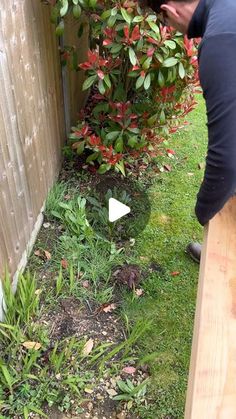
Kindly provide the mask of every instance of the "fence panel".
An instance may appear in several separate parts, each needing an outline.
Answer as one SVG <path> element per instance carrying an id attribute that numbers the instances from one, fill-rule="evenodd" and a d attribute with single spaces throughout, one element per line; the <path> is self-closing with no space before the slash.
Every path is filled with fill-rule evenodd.
<path id="1" fill-rule="evenodd" d="M 1 0 L 0 13 L 0 151 L 0 270 L 1 274 L 6 263 L 12 275 L 15 273 L 30 240 L 48 191 L 59 171 L 61 162 L 61 147 L 65 138 L 63 101 L 60 62 L 54 31 L 49 19 L 49 8 L 45 6 L 38 0 Z"/>

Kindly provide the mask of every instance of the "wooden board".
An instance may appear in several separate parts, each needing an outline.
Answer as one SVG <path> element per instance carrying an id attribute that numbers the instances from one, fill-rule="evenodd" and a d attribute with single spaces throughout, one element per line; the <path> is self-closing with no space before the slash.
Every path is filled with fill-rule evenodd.
<path id="1" fill-rule="evenodd" d="M 63 98 L 62 94 L 61 69 L 58 47 L 54 28 L 50 21 L 50 9 L 38 0 L 1 0 L 0 17 L 0 82 L 1 86 L 0 105 L 0 277 L 3 273 L 6 265 L 13 276 L 28 246 L 40 212 L 48 192 L 60 170 L 62 157 L 61 149 L 65 139 Z"/>
<path id="2" fill-rule="evenodd" d="M 223 209 L 213 218 L 205 229 L 205 234 L 200 269 L 197 301 L 189 378 L 185 415 L 185 419 L 236 419 L 236 197 L 232 197 Z"/>

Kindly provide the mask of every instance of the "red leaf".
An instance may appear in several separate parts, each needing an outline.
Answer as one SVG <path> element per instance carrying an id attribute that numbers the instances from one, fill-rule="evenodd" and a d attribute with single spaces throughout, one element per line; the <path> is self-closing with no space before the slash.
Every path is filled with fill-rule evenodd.
<path id="1" fill-rule="evenodd" d="M 169 154 L 175 155 L 175 151 L 171 149 L 166 149 L 166 152 Z"/>
<path id="2" fill-rule="evenodd" d="M 103 71 L 101 70 L 97 70 L 97 74 L 100 79 L 103 80 L 105 76 Z"/>
<path id="3" fill-rule="evenodd" d="M 123 29 L 125 37 L 128 39 L 129 39 L 129 28 L 127 25 L 123 27 L 125 28 Z"/>
<path id="4" fill-rule="evenodd" d="M 167 164 L 166 164 L 162 166 L 164 167 L 164 169 L 169 172 L 172 170 L 171 166 Z"/>
<path id="5" fill-rule="evenodd" d="M 140 34 L 139 27 L 140 26 L 136 25 L 133 30 L 131 36 L 132 41 L 135 41 L 140 39 L 141 35 Z"/>
<path id="6" fill-rule="evenodd" d="M 97 60 L 97 54 L 92 52 L 91 50 L 88 50 L 88 59 L 91 64 L 95 64 Z"/>
<path id="7" fill-rule="evenodd" d="M 149 48 L 147 52 L 147 56 L 150 57 L 152 57 L 153 53 L 154 55 L 155 49 L 156 48 Z"/>
<path id="8" fill-rule="evenodd" d="M 173 276 L 177 276 L 180 275 L 180 272 L 178 271 L 174 271 L 170 274 Z"/>
<path id="9" fill-rule="evenodd" d="M 61 262 L 61 264 L 62 268 L 67 269 L 68 267 L 68 261 L 66 259 L 62 259 Z"/>
<path id="10" fill-rule="evenodd" d="M 136 368 L 129 366 L 131 367 L 125 367 L 122 369 L 122 373 L 123 372 L 127 374 L 134 374 L 136 372 Z"/>
<path id="11" fill-rule="evenodd" d="M 89 62 L 86 62 L 79 64 L 79 67 L 84 70 L 87 70 L 92 68 L 94 66 Z"/>
<path id="12" fill-rule="evenodd" d="M 104 39 L 103 44 L 103 46 L 106 46 L 112 44 L 112 40 L 110 39 Z"/>

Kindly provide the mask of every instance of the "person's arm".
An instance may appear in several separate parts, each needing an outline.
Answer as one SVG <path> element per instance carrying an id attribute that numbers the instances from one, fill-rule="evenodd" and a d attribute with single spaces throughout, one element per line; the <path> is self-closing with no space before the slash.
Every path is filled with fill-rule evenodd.
<path id="1" fill-rule="evenodd" d="M 205 225 L 224 205 L 236 190 L 236 34 L 225 34 L 205 39 L 202 45 L 200 55 L 200 78 L 204 96 L 206 101 L 208 125 L 208 148 L 204 178 L 198 194 L 195 209 L 196 215 L 200 224 Z"/>

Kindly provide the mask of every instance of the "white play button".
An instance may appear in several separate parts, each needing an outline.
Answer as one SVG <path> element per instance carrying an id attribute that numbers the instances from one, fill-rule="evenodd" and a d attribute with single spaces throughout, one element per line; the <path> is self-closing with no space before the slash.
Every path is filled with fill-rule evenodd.
<path id="1" fill-rule="evenodd" d="M 131 211 L 130 207 L 127 206 L 121 202 L 113 198 L 110 198 L 109 201 L 109 220 L 110 222 L 114 222 L 122 217 L 126 215 Z"/>

